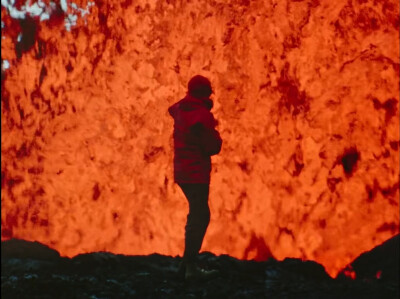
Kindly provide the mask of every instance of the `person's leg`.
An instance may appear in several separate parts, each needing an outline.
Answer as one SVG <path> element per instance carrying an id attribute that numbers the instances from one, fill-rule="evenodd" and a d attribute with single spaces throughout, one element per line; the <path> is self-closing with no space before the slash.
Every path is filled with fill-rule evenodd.
<path id="1" fill-rule="evenodd" d="M 185 263 L 194 263 L 199 252 L 210 220 L 210 212 L 208 204 L 209 190 L 209 184 L 179 184 L 184 193 L 189 203 L 189 211 L 185 228 L 185 249 L 183 259 Z"/>

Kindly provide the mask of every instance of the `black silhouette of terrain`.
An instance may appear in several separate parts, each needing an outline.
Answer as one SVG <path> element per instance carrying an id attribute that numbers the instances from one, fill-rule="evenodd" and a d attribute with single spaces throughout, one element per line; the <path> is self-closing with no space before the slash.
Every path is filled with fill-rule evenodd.
<path id="1" fill-rule="evenodd" d="M 399 298 L 399 234 L 369 252 L 363 254 L 350 265 L 358 277 L 353 280 L 340 273 L 336 279 L 329 277 L 322 265 L 315 262 L 288 258 L 283 261 L 278 261 L 272 258 L 265 262 L 243 261 L 225 255 L 217 256 L 207 252 L 201 253 L 199 262 L 205 268 L 219 269 L 220 276 L 210 281 L 185 283 L 176 274 L 181 258 L 155 254 L 147 256 L 127 256 L 101 252 L 79 255 L 73 258 L 63 258 L 55 251 L 39 243 L 14 239 L 1 242 L 1 298 L 88 298 L 92 299 L 109 298 L 378 298 Z"/>

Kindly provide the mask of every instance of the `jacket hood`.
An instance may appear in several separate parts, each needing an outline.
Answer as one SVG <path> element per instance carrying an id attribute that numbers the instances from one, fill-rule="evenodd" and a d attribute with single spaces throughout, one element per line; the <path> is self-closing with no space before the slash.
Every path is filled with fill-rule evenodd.
<path id="1" fill-rule="evenodd" d="M 213 106 L 213 102 L 211 99 L 207 98 L 196 98 L 188 94 L 187 96 L 178 102 L 169 107 L 168 111 L 170 115 L 174 118 L 175 118 L 177 114 L 181 111 L 191 111 L 199 109 L 204 108 L 211 110 Z"/>

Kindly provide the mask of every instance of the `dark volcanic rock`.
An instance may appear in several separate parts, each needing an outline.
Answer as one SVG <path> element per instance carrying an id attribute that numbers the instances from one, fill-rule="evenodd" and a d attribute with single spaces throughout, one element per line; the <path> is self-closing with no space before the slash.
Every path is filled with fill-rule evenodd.
<path id="1" fill-rule="evenodd" d="M 50 248 L 49 247 L 38 242 L 31 242 L 23 240 L 17 239 L 10 239 L 12 240 L 2 241 L 1 244 L 1 258 L 18 258 L 22 259 L 29 258 L 39 260 L 56 260 L 60 258 L 60 254 L 57 251 Z"/>
<path id="2" fill-rule="evenodd" d="M 355 273 L 357 279 L 368 279 L 366 280 L 375 279 L 397 281 L 397 283 L 400 279 L 399 274 L 399 255 L 400 235 L 398 234 L 385 242 L 369 251 L 362 254 L 358 257 L 338 275 L 339 277 L 344 275 L 344 271 L 352 269 Z"/>
<path id="3" fill-rule="evenodd" d="M 286 258 L 284 261 L 280 262 L 280 266 L 285 270 L 287 276 L 292 277 L 297 277 L 298 279 L 309 280 L 320 281 L 329 280 L 330 276 L 326 272 L 323 266 L 313 261 L 302 261 L 298 259 Z"/>
<path id="4" fill-rule="evenodd" d="M 1 294 L 2 298 L 170 298 L 398 298 L 398 282 L 377 280 L 363 281 L 364 280 L 333 279 L 329 277 L 322 266 L 312 261 L 302 261 L 298 259 L 286 259 L 280 262 L 273 259 L 264 262 L 242 261 L 226 255 L 216 256 L 208 252 L 203 252 L 198 259 L 201 267 L 220 270 L 220 275 L 216 278 L 206 282 L 185 283 L 176 274 L 181 258 L 154 254 L 147 256 L 127 256 L 101 252 L 79 255 L 71 259 L 59 257 L 58 253 L 41 244 L 17 240 L 2 242 L 2 257 Z"/>

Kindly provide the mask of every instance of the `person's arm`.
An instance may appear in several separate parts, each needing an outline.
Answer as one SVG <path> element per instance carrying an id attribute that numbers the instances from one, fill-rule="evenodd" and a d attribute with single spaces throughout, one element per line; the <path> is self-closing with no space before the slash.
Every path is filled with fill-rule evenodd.
<path id="1" fill-rule="evenodd" d="M 200 146 L 204 153 L 210 156 L 218 154 L 220 152 L 222 144 L 222 140 L 219 133 L 215 128 L 215 121 L 212 116 L 212 122 L 208 122 L 204 125 L 202 122 L 198 122 L 191 127 L 192 133 L 198 138 Z"/>
<path id="2" fill-rule="evenodd" d="M 218 131 L 214 128 L 210 129 L 206 127 L 205 128 L 202 132 L 201 138 L 204 152 L 210 156 L 218 154 L 221 150 L 222 144 L 222 140 Z"/>

